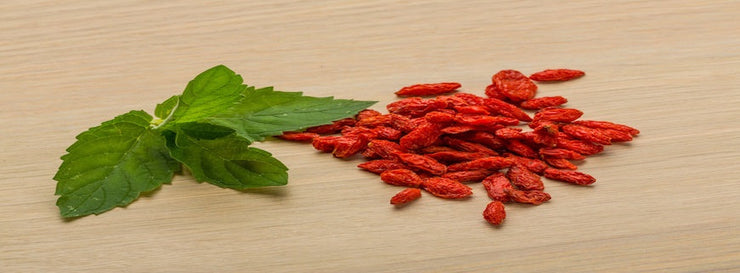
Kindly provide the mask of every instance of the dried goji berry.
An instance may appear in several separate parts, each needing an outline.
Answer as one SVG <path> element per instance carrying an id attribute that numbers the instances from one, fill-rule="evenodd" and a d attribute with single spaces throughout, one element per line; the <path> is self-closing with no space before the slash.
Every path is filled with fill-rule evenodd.
<path id="1" fill-rule="evenodd" d="M 382 113 L 378 111 L 370 109 L 366 109 L 359 111 L 355 118 L 356 120 L 360 120 L 364 118 L 367 118 L 375 116 L 382 115 Z"/>
<path id="2" fill-rule="evenodd" d="M 568 125 L 561 126 L 561 130 L 565 133 L 575 138 L 596 143 L 598 144 L 607 145 L 611 144 L 611 138 L 600 131 L 600 130 L 574 124 L 566 124 Z"/>
<path id="3" fill-rule="evenodd" d="M 394 93 L 399 96 L 425 96 L 436 95 L 453 92 L 462 86 L 461 84 L 456 82 L 444 82 L 440 83 L 418 84 L 404 87 Z"/>
<path id="4" fill-rule="evenodd" d="M 381 159 L 377 160 L 373 160 L 362 163 L 356 166 L 367 171 L 374 173 L 379 174 L 385 171 L 395 169 L 402 169 L 407 167 L 401 163 L 395 160 Z"/>
<path id="5" fill-rule="evenodd" d="M 512 166 L 513 162 L 508 158 L 497 156 L 488 156 L 490 157 L 481 158 L 470 161 L 453 164 L 447 167 L 448 171 L 459 171 L 481 169 L 494 170 L 498 170 L 506 168 Z"/>
<path id="6" fill-rule="evenodd" d="M 533 98 L 535 95 L 538 87 L 526 76 L 520 72 L 515 70 L 503 70 L 493 75 L 492 80 L 496 87 L 496 89 L 508 99 L 514 102 L 521 102 Z"/>
<path id="7" fill-rule="evenodd" d="M 367 150 L 370 151 L 378 157 L 386 159 L 395 159 L 394 153 L 400 152 L 404 151 L 401 146 L 397 143 L 390 141 L 378 139 L 372 139 L 367 145 Z"/>
<path id="8" fill-rule="evenodd" d="M 455 114 L 439 111 L 433 111 L 428 113 L 423 117 L 430 122 L 435 123 L 445 124 L 453 122 L 455 117 Z"/>
<path id="9" fill-rule="evenodd" d="M 401 138 L 403 134 L 401 131 L 390 127 L 383 126 L 379 126 L 371 129 L 371 133 L 374 134 L 375 138 L 381 139 L 392 140 L 397 140 Z"/>
<path id="10" fill-rule="evenodd" d="M 555 168 L 561 169 L 576 170 L 578 167 L 567 159 L 561 158 L 552 158 L 544 157 L 543 160 L 549 165 Z"/>
<path id="11" fill-rule="evenodd" d="M 515 118 L 521 121 L 527 122 L 532 121 L 532 118 L 525 112 L 516 106 L 499 99 L 493 98 L 486 98 L 485 101 L 485 106 L 489 108 L 491 112 L 499 114 L 504 116 L 509 117 Z"/>
<path id="12" fill-rule="evenodd" d="M 440 162 L 449 163 L 454 163 L 458 162 L 469 161 L 483 157 L 489 156 L 490 154 L 483 153 L 479 152 L 465 152 L 454 150 L 450 151 L 442 151 L 426 154 L 425 155 L 430 157 Z"/>
<path id="13" fill-rule="evenodd" d="M 507 125 L 511 126 L 519 124 L 519 120 L 513 118 L 501 116 L 479 115 L 459 114 L 455 116 L 455 121 L 461 124 L 473 126 L 486 127 L 492 127 L 498 125 Z"/>
<path id="14" fill-rule="evenodd" d="M 495 131 L 495 136 L 504 139 L 521 139 L 525 136 L 522 133 L 522 132 L 521 128 L 504 127 Z"/>
<path id="15" fill-rule="evenodd" d="M 618 124 L 606 121 L 583 120 L 579 120 L 572 123 L 579 125 L 591 128 L 604 129 L 612 129 L 627 132 L 633 136 L 637 135 L 641 132 L 639 130 L 629 126 L 621 124 Z"/>
<path id="16" fill-rule="evenodd" d="M 456 112 L 464 114 L 477 115 L 490 115 L 488 108 L 480 105 L 468 105 L 466 106 L 455 106 L 454 109 Z"/>
<path id="17" fill-rule="evenodd" d="M 403 205 L 420 198 L 421 196 L 421 190 L 417 188 L 408 188 L 399 192 L 390 199 L 390 204 L 398 206 Z"/>
<path id="18" fill-rule="evenodd" d="M 545 121 L 538 126 L 534 128 L 531 132 L 533 136 L 532 138 L 532 142 L 542 145 L 546 147 L 555 147 L 557 144 L 557 138 L 559 130 L 559 126 L 553 122 Z"/>
<path id="19" fill-rule="evenodd" d="M 553 168 L 549 168 L 544 171 L 544 175 L 546 178 L 561 181 L 579 185 L 589 185 L 595 182 L 596 180 L 595 178 L 587 174 L 581 172 L 575 171 L 562 170 Z"/>
<path id="20" fill-rule="evenodd" d="M 502 173 L 497 172 L 483 179 L 482 183 L 489 197 L 493 200 L 502 202 L 506 203 L 511 201 L 511 199 L 506 191 L 513 189 L 513 188 L 508 178 Z"/>
<path id="21" fill-rule="evenodd" d="M 428 146 L 416 151 L 418 151 L 422 154 L 431 154 L 439 152 L 459 152 L 459 151 L 450 147 L 446 146 Z"/>
<path id="22" fill-rule="evenodd" d="M 523 101 L 520 105 L 521 108 L 531 110 L 536 110 L 545 108 L 550 107 L 559 106 L 563 104 L 567 103 L 567 99 L 561 96 L 548 96 L 550 97 L 545 97 L 533 98 L 529 100 Z"/>
<path id="23" fill-rule="evenodd" d="M 546 163 L 538 159 L 523 157 L 519 156 L 509 153 L 504 156 L 511 159 L 513 164 L 525 167 L 530 171 L 538 174 L 542 174 L 542 173 L 548 166 Z"/>
<path id="24" fill-rule="evenodd" d="M 499 149 L 504 147 L 506 143 L 505 141 L 497 137 L 493 134 L 488 132 L 478 131 L 474 131 L 468 133 L 457 135 L 456 138 L 470 142 L 475 143 L 481 144 L 488 148 L 493 149 Z"/>
<path id="25" fill-rule="evenodd" d="M 495 151 L 482 144 L 467 141 L 452 137 L 443 137 L 441 141 L 447 145 L 458 150 L 468 152 L 479 153 L 487 155 L 497 155 L 499 154 Z"/>
<path id="26" fill-rule="evenodd" d="M 371 128 L 379 126 L 391 126 L 392 124 L 392 116 L 390 115 L 377 115 L 373 116 L 368 116 L 361 119 L 357 120 L 356 125 L 359 126 Z"/>
<path id="27" fill-rule="evenodd" d="M 512 165 L 506 173 L 507 177 L 513 185 L 520 189 L 525 190 L 544 190 L 544 185 L 540 178 L 540 176 L 534 173 L 523 167 L 516 165 Z"/>
<path id="28" fill-rule="evenodd" d="M 577 109 L 569 108 L 561 108 L 550 107 L 542 109 L 534 114 L 533 122 L 535 123 L 543 121 L 566 122 L 570 122 L 575 120 L 582 116 L 583 112 Z"/>
<path id="29" fill-rule="evenodd" d="M 386 106 L 387 110 L 391 113 L 410 116 L 411 117 L 420 117 L 429 112 L 441 109 L 446 108 L 447 104 L 441 101 L 432 99 L 425 99 L 418 97 L 411 97 L 404 99 L 391 103 Z"/>
<path id="30" fill-rule="evenodd" d="M 362 151 L 366 147 L 368 140 L 361 137 L 355 136 L 343 136 L 336 139 L 334 146 L 333 155 L 338 158 L 346 158 L 356 154 Z"/>
<path id="31" fill-rule="evenodd" d="M 314 137 L 315 138 L 320 136 L 320 135 L 316 133 L 304 132 L 285 132 L 281 135 L 277 136 L 279 138 L 284 140 L 293 141 L 312 141 Z"/>
<path id="32" fill-rule="evenodd" d="M 504 204 L 498 201 L 491 201 L 486 207 L 482 214 L 486 221 L 493 225 L 500 225 L 504 220 L 506 216 Z"/>
<path id="33" fill-rule="evenodd" d="M 476 170 L 459 171 L 453 172 L 449 172 L 445 173 L 442 177 L 452 179 L 461 182 L 478 182 L 482 180 L 488 176 L 493 172 L 485 169 L 478 169 Z"/>
<path id="34" fill-rule="evenodd" d="M 506 147 L 508 150 L 518 155 L 531 158 L 537 158 L 538 156 L 536 151 L 529 146 L 518 140 L 514 139 L 507 141 Z"/>
<path id="35" fill-rule="evenodd" d="M 501 100 L 505 100 L 506 98 L 502 92 L 498 89 L 496 84 L 494 83 L 492 83 L 485 88 L 485 92 L 484 92 L 489 98 L 493 98 Z"/>
<path id="36" fill-rule="evenodd" d="M 529 78 L 536 81 L 565 81 L 581 77 L 581 76 L 585 75 L 585 72 L 579 70 L 567 69 L 547 69 L 542 71 L 531 74 Z"/>
<path id="37" fill-rule="evenodd" d="M 459 199 L 469 197 L 472 193 L 472 189 L 466 185 L 459 182 L 448 178 L 438 177 L 433 177 L 427 179 L 423 181 L 423 188 L 428 192 L 435 196 L 447 199 Z"/>
<path id="38" fill-rule="evenodd" d="M 475 131 L 477 128 L 473 126 L 463 125 L 459 126 L 448 126 L 441 129 L 439 130 L 444 134 L 452 135 L 459 134 L 460 134 L 468 132 Z"/>
<path id="39" fill-rule="evenodd" d="M 596 144 L 586 141 L 571 139 L 564 137 L 556 137 L 556 147 L 562 148 L 574 151 L 583 155 L 592 155 L 601 152 L 604 148 L 602 145 Z"/>
<path id="40" fill-rule="evenodd" d="M 506 192 L 510 197 L 512 201 L 519 203 L 525 203 L 535 205 L 539 205 L 550 200 L 551 196 L 547 193 L 542 191 L 534 190 L 530 191 L 526 191 L 515 189 L 507 189 Z"/>
<path id="41" fill-rule="evenodd" d="M 434 175 L 442 175 L 447 171 L 447 167 L 432 158 L 422 155 L 415 154 L 411 153 L 395 153 L 396 157 L 405 165 L 411 168 L 427 172 Z"/>
<path id="42" fill-rule="evenodd" d="M 566 149 L 558 148 L 541 148 L 543 149 L 539 149 L 539 153 L 544 157 L 555 158 L 560 158 L 572 160 L 582 160 L 586 157 L 574 151 Z"/>
<path id="43" fill-rule="evenodd" d="M 381 173 L 380 176 L 381 180 L 388 184 L 397 186 L 414 187 L 418 187 L 421 185 L 422 181 L 421 177 L 414 172 L 410 170 L 406 169 L 393 169 L 391 170 L 387 170 Z"/>
<path id="44" fill-rule="evenodd" d="M 604 135 L 608 136 L 612 142 L 623 142 L 630 141 L 633 139 L 631 134 L 629 132 L 612 129 L 608 129 L 601 128 L 597 129 L 595 129 L 601 131 Z"/>
<path id="45" fill-rule="evenodd" d="M 434 123 L 430 122 L 426 122 L 421 125 L 407 134 L 401 137 L 399 142 L 402 148 L 410 150 L 414 150 L 429 146 L 435 143 L 442 134 L 441 128 L 439 124 Z"/>
<path id="46" fill-rule="evenodd" d="M 466 93 L 457 93 L 453 95 L 453 97 L 463 101 L 463 103 L 453 105 L 453 107 L 458 106 L 481 106 L 485 104 L 485 98 L 474 94 Z"/>
<path id="47" fill-rule="evenodd" d="M 319 151 L 328 153 L 333 151 L 336 145 L 337 141 L 340 137 L 338 136 L 323 136 L 319 137 L 313 138 L 312 142 L 312 146 Z"/>

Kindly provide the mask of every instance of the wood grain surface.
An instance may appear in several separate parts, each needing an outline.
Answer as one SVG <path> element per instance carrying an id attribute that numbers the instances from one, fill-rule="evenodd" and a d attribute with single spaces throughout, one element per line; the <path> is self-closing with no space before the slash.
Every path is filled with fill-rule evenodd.
<path id="1" fill-rule="evenodd" d="M 740 272 L 740 163 L 740 22 L 740 1 L 75 1 L 9 1 L 0 3 L 0 239 L 0 272 Z M 173 182 L 125 207 L 72 221 L 63 221 L 55 204 L 53 176 L 75 135 L 110 118 L 133 109 L 152 111 L 156 104 L 181 91 L 194 75 L 216 64 L 225 64 L 244 76 L 246 83 L 304 92 L 309 95 L 380 101 L 372 109 L 383 110 L 400 87 L 421 82 L 461 81 L 463 91 L 482 94 L 492 74 L 502 69 L 516 69 L 528 74 L 545 68 L 564 67 L 586 70 L 587 76 L 572 82 L 542 85 L 539 95 L 562 95 L 569 99 L 568 105 L 584 110 L 584 118 L 627 123 L 643 131 L 631 144 L 610 146 L 605 153 L 588 159 L 579 168 L 599 179 L 592 188 L 545 181 L 553 200 L 537 207 L 510 205 L 505 225 L 493 229 L 480 215 L 488 200 L 481 185 L 473 185 L 474 197 L 464 201 L 447 201 L 427 195 L 404 209 L 393 209 L 387 200 L 400 189 L 383 184 L 377 176 L 356 169 L 359 159 L 341 160 L 316 152 L 310 145 L 271 141 L 256 145 L 270 151 L 290 168 L 288 186 L 240 192 L 197 183 L 189 176 L 176 176 Z"/>

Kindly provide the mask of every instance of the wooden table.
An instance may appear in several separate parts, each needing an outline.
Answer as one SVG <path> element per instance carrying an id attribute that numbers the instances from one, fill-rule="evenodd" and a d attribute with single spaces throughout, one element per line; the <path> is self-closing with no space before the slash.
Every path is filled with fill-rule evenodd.
<path id="1" fill-rule="evenodd" d="M 0 268 L 6 272 L 740 272 L 740 189 L 738 185 L 740 150 L 740 31 L 740 1 L 497 1 L 295 1 L 222 1 L 206 4 L 195 1 L 8 1 L 0 6 Z M 540 86 L 540 96 L 561 95 L 569 98 L 568 106 L 584 110 L 584 118 L 627 123 L 643 131 L 631 144 L 610 146 L 603 154 L 587 159 L 579 168 L 599 179 L 592 188 L 545 181 L 553 200 L 537 207 L 508 205 L 505 225 L 494 229 L 481 218 L 481 211 L 489 201 L 480 184 L 473 185 L 475 195 L 467 201 L 446 201 L 427 194 L 410 206 L 395 210 L 387 201 L 398 189 L 355 167 L 362 160 L 338 160 L 305 144 L 270 141 L 256 145 L 272 152 L 290 168 L 289 186 L 240 192 L 197 183 L 189 176 L 176 176 L 173 183 L 140 198 L 128 207 L 72 221 L 63 221 L 55 204 L 55 175 L 65 149 L 79 132 L 135 108 L 151 112 L 156 104 L 181 91 L 194 75 L 216 64 L 225 64 L 244 76 L 247 84 L 303 91 L 308 95 L 380 101 L 372 109 L 384 110 L 384 105 L 397 99 L 392 93 L 402 86 L 424 82 L 459 81 L 465 92 L 482 94 L 492 74 L 502 69 L 516 69 L 528 74 L 545 68 L 564 67 L 586 70 L 587 76 L 575 81 Z"/>

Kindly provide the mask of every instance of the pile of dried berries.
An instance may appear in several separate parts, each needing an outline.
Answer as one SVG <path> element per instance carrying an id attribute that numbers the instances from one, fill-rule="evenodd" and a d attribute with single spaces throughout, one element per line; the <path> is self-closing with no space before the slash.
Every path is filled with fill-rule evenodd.
<path id="1" fill-rule="evenodd" d="M 449 199 L 467 198 L 473 192 L 468 183 L 481 182 L 492 201 L 483 212 L 483 218 L 493 225 L 500 225 L 505 217 L 504 203 L 514 202 L 538 205 L 549 200 L 551 196 L 545 192 L 541 177 L 581 185 L 591 185 L 596 179 L 585 173 L 577 171 L 574 162 L 603 151 L 604 146 L 616 142 L 630 141 L 640 131 L 628 126 L 604 121 L 578 120 L 583 114 L 580 110 L 562 107 L 568 100 L 562 96 L 536 97 L 537 86 L 533 81 L 565 81 L 584 76 L 582 71 L 566 69 L 548 69 L 528 76 L 516 70 L 503 70 L 492 76 L 492 84 L 485 88 L 485 97 L 456 91 L 462 85 L 452 82 L 414 85 L 402 88 L 394 94 L 406 98 L 387 104 L 388 115 L 369 109 L 361 111 L 356 117 L 339 120 L 331 124 L 309 128 L 302 132 L 286 132 L 279 138 L 296 141 L 310 141 L 317 150 L 333 154 L 336 158 L 347 158 L 360 153 L 367 161 L 357 166 L 378 175 L 386 184 L 407 187 L 391 198 L 391 205 L 402 205 L 420 198 L 422 189 L 437 197 Z M 532 117 L 525 110 L 535 111 Z M 524 130 L 522 123 L 531 129 Z M 420 96 L 437 96 L 432 98 L 424 98 Z"/>

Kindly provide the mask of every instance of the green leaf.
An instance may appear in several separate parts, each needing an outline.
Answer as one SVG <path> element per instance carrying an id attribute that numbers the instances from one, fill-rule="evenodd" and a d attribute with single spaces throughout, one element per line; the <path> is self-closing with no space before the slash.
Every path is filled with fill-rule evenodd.
<path id="1" fill-rule="evenodd" d="M 182 131 L 178 131 L 176 135 L 168 140 L 168 146 L 173 157 L 188 167 L 197 181 L 204 181 L 225 188 L 242 189 L 265 186 L 275 186 L 287 184 L 287 167 L 269 153 L 258 148 L 248 147 L 250 141 L 235 135 L 231 135 L 214 139 L 201 139 L 190 135 Z"/>
<path id="2" fill-rule="evenodd" d="M 223 65 L 219 65 L 203 72 L 190 81 L 183 93 L 180 97 L 172 114 L 170 125 L 172 122 L 179 123 L 196 122 L 204 118 L 213 116 L 228 110 L 233 107 L 241 101 L 243 97 L 242 93 L 247 88 L 242 83 L 242 77 Z"/>
<path id="3" fill-rule="evenodd" d="M 170 181 L 180 165 L 169 156 L 164 137 L 150 128 L 151 116 L 144 111 L 132 111 L 115 118 L 78 135 L 77 142 L 70 146 L 61 158 L 63 162 L 54 178 L 57 182 L 56 195 L 61 195 L 56 202 L 63 217 L 74 217 L 105 212 L 117 206 L 125 206 L 137 198 L 140 193 L 153 190 Z"/>
<path id="4" fill-rule="evenodd" d="M 176 96 L 173 96 L 161 103 L 156 106 L 154 113 L 156 117 L 163 120 L 169 117 L 169 116 L 178 104 L 179 100 L 179 95 L 174 95 Z"/>
<path id="5" fill-rule="evenodd" d="M 361 101 L 341 99 L 334 99 L 330 97 L 319 97 L 303 96 L 301 92 L 290 92 L 274 91 L 272 87 L 256 89 L 250 87 L 245 90 L 243 102 L 229 110 L 217 116 L 206 118 L 200 121 L 235 129 L 238 135 L 253 141 L 259 141 L 269 136 L 278 135 L 285 131 L 298 130 L 317 125 L 327 124 L 339 119 L 349 117 L 374 104 L 376 101 Z"/>

